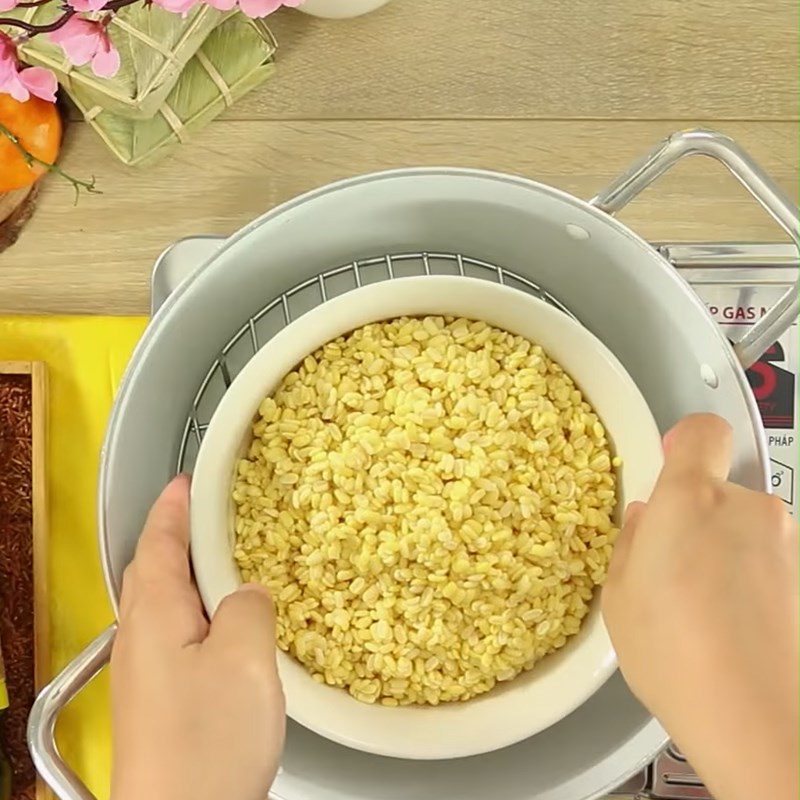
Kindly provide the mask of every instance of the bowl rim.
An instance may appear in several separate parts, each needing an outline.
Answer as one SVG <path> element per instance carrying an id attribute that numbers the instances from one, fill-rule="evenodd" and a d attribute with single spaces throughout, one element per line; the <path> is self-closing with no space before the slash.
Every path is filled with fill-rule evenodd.
<path id="1" fill-rule="evenodd" d="M 209 455 L 225 436 L 223 424 L 245 418 L 248 432 L 257 406 L 273 389 L 264 390 L 257 394 L 252 390 L 246 397 L 242 389 L 269 360 L 269 356 L 282 345 L 298 355 L 292 355 L 292 365 L 278 375 L 276 382 L 313 350 L 292 348 L 292 334 L 303 325 L 307 326 L 325 313 L 355 306 L 369 299 L 370 293 L 378 296 L 391 294 L 400 284 L 404 289 L 425 280 L 426 290 L 437 289 L 442 305 L 447 306 L 447 287 L 471 285 L 484 293 L 494 293 L 499 299 L 513 297 L 519 303 L 521 297 L 534 308 L 570 327 L 592 346 L 628 393 L 645 411 L 650 427 L 651 449 L 656 441 L 660 460 L 660 435 L 647 405 L 633 380 L 612 352 L 591 332 L 574 319 L 537 296 L 513 287 L 481 278 L 452 275 L 420 275 L 394 278 L 360 286 L 328 300 L 294 319 L 263 344 L 237 375 L 214 412 L 197 455 L 192 490 L 191 549 L 199 588 L 206 609 L 212 614 L 221 596 L 207 583 L 205 570 L 196 568 L 202 549 L 198 542 L 198 531 L 202 529 L 207 517 L 198 513 L 198 508 L 205 508 L 204 492 L 214 471 L 206 468 L 217 463 Z M 616 657 L 599 613 L 599 607 L 590 612 L 598 622 L 596 635 L 606 649 L 601 670 L 589 681 L 542 724 L 522 733 L 518 729 L 485 731 L 487 740 L 469 747 L 451 748 L 444 742 L 433 750 L 422 752 L 409 743 L 389 749 L 358 736 L 337 730 L 298 710 L 287 691 L 287 714 L 301 724 L 326 738 L 356 749 L 380 755 L 416 759 L 447 759 L 480 754 L 516 743 L 545 729 L 576 709 L 604 683 L 616 669 Z M 405 312 L 369 314 L 369 320 L 347 325 L 337 333 L 325 337 L 319 344 L 369 323 L 409 315 Z M 282 676 L 290 663 L 299 667 L 312 685 L 311 675 L 289 655 L 278 649 L 278 658 Z M 235 458 L 226 460 L 227 467 L 218 466 L 216 472 L 232 475 Z M 441 310 L 437 311 L 419 310 L 418 316 L 459 314 Z M 496 689 L 480 697 L 490 700 Z M 346 692 L 324 685 L 323 690 Z M 520 680 L 518 675 L 507 687 Z M 599 604 L 599 592 L 593 602 Z M 502 328 L 503 324 L 489 323 Z"/>

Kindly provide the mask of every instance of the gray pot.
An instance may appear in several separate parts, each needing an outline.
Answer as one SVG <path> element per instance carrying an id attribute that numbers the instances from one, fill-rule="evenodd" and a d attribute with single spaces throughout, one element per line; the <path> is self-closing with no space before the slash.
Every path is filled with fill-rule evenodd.
<path id="1" fill-rule="evenodd" d="M 673 135 L 595 199 L 586 202 L 542 184 L 506 175 L 461 169 L 410 169 L 360 177 L 319 189 L 274 209 L 240 231 L 173 293 L 154 316 L 132 358 L 112 412 L 102 457 L 99 492 L 100 551 L 111 601 L 116 607 L 123 570 L 131 557 L 148 508 L 175 470 L 189 468 L 201 434 L 227 384 L 264 338 L 303 310 L 362 280 L 390 279 L 397 274 L 462 271 L 502 280 L 522 290 L 539 292 L 583 323 L 616 354 L 640 388 L 662 431 L 689 412 L 708 411 L 727 417 L 735 429 L 733 480 L 756 490 L 769 491 L 768 458 L 764 431 L 743 371 L 798 317 L 798 292 L 795 286 L 732 348 L 689 286 L 658 251 L 611 216 L 678 160 L 697 153 L 721 160 L 796 242 L 800 239 L 797 209 L 733 141 L 712 132 L 696 131 Z M 522 743 L 497 752 L 455 762 L 412 762 L 375 757 L 335 745 L 290 722 L 283 767 L 272 792 L 283 800 L 588 800 L 605 794 L 651 761 L 668 740 L 662 728 L 632 696 L 617 674 L 598 693 L 561 723 Z M 38 697 L 30 717 L 29 740 L 34 762 L 45 780 L 62 800 L 91 800 L 91 795 L 57 753 L 53 733 L 58 712 L 108 660 L 116 628 L 112 626 L 84 650 Z"/>

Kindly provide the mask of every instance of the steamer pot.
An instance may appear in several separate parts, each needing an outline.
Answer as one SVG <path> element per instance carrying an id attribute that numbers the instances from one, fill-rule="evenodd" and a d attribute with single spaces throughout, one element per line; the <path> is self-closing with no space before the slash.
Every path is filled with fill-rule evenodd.
<path id="1" fill-rule="evenodd" d="M 614 353 L 638 385 L 662 432 L 687 413 L 708 410 L 729 419 L 734 429 L 733 481 L 757 490 L 770 491 L 765 434 L 744 371 L 797 317 L 800 301 L 796 284 L 737 344 L 726 341 L 696 295 L 659 252 L 612 216 L 681 158 L 699 153 L 721 161 L 797 244 L 800 240 L 798 209 L 733 140 L 706 130 L 675 133 L 590 202 L 523 178 L 481 171 L 454 169 L 408 169 L 359 177 L 316 190 L 270 211 L 240 231 L 173 293 L 154 317 L 133 356 L 112 412 L 102 456 L 98 498 L 100 551 L 110 598 L 116 607 L 123 571 L 131 556 L 149 506 L 177 467 L 185 467 L 226 384 L 254 352 L 246 344 L 267 338 L 275 309 L 288 321 L 305 306 L 322 303 L 340 276 L 359 275 L 359 267 L 385 264 L 383 279 L 392 279 L 399 263 L 414 264 L 421 274 L 452 267 L 496 271 L 496 279 L 546 297 L 579 320 Z M 666 733 L 633 698 L 617 674 L 585 704 L 552 728 L 512 747 L 459 762 L 411 762 L 355 753 L 291 725 L 281 773 L 272 789 L 275 800 L 484 800 L 588 800 L 605 794 L 649 762 L 666 743 Z M 56 750 L 54 730 L 59 711 L 108 662 L 115 630 L 112 625 L 84 650 L 38 697 L 29 720 L 29 743 L 37 770 L 62 800 L 94 800 Z"/>

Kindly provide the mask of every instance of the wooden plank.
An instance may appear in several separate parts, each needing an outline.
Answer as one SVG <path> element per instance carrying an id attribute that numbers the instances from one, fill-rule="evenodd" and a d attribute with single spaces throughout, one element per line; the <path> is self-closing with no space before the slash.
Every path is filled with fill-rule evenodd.
<path id="1" fill-rule="evenodd" d="M 45 362 L 31 362 L 32 408 L 32 499 L 33 513 L 32 528 L 33 550 L 35 646 L 34 679 L 37 692 L 44 688 L 51 678 L 50 599 L 48 572 L 49 532 L 47 494 L 47 474 L 46 469 L 48 404 L 47 399 L 47 371 Z M 37 800 L 54 800 L 53 794 L 39 776 L 37 780 L 36 794 Z"/>
<path id="2" fill-rule="evenodd" d="M 549 0 L 504 0 L 492 3 L 457 0 L 395 0 L 380 10 L 357 20 L 331 22 L 284 10 L 269 20 L 279 43 L 278 74 L 264 87 L 238 102 L 226 115 L 230 119 L 550 118 L 671 119 L 692 122 L 699 118 L 796 120 L 798 109 L 798 5 L 795 0 L 608 0 L 601 2 L 553 2 Z"/>
<path id="3" fill-rule="evenodd" d="M 528 176 L 588 199 L 664 136 L 682 126 L 676 122 L 562 122 L 486 120 L 465 125 L 458 121 L 220 122 L 209 127 L 195 141 L 158 166 L 142 171 L 124 168 L 100 149 L 91 130 L 75 124 L 63 164 L 73 175 L 97 174 L 103 196 L 83 196 L 76 207 L 71 187 L 51 177 L 42 188 L 43 202 L 18 243 L 0 256 L 0 312 L 145 314 L 148 307 L 150 275 L 155 258 L 168 243 L 191 234 L 228 234 L 270 208 L 308 189 L 355 174 L 399 166 L 448 164 L 495 169 Z M 643 235 L 658 240 L 781 240 L 779 229 L 721 167 L 709 160 L 696 159 L 680 165 L 623 212 L 622 219 Z M 709 123 L 736 138 L 788 192 L 794 193 L 798 164 L 796 123 Z"/>
<path id="4" fill-rule="evenodd" d="M 47 371 L 45 362 L 37 361 L 30 364 L 32 395 L 32 496 L 33 518 L 32 530 L 33 546 L 35 645 L 35 683 L 37 691 L 42 689 L 51 678 L 50 647 L 50 619 L 48 565 L 48 553 L 49 531 L 48 519 L 46 457 L 47 450 L 48 390 Z"/>
<path id="5" fill-rule="evenodd" d="M 30 375 L 33 370 L 33 362 L 5 361 L 0 361 L 0 374 L 17 375 Z"/>

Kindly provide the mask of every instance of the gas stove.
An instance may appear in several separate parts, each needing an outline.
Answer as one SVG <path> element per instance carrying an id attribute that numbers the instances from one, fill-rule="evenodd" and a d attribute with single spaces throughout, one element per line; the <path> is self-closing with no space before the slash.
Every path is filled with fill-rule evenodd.
<path id="1" fill-rule="evenodd" d="M 799 262 L 796 248 L 792 244 L 713 243 L 709 244 L 654 244 L 692 286 L 731 341 L 740 339 L 745 329 L 762 316 L 794 282 Z M 746 373 L 763 420 L 772 464 L 772 491 L 784 501 L 792 514 L 797 517 L 798 419 L 797 371 L 798 361 L 798 334 L 796 321 L 759 359 Z M 685 758 L 674 745 L 670 745 L 647 769 L 617 789 L 612 795 L 662 800 L 714 800 Z M 198 236 L 180 240 L 164 251 L 155 264 L 151 286 L 151 308 L 154 313 L 174 289 L 188 276 L 203 265 L 225 240 L 221 237 Z"/>
<path id="2" fill-rule="evenodd" d="M 743 330 L 759 319 L 796 278 L 798 259 L 796 249 L 791 245 L 741 245 L 711 246 L 666 246 L 661 250 L 679 269 L 705 303 L 710 313 L 732 342 L 742 337 Z M 783 500 L 793 515 L 797 516 L 798 414 L 798 334 L 796 322 L 771 346 L 746 373 L 764 423 L 772 466 L 772 492 Z"/>

